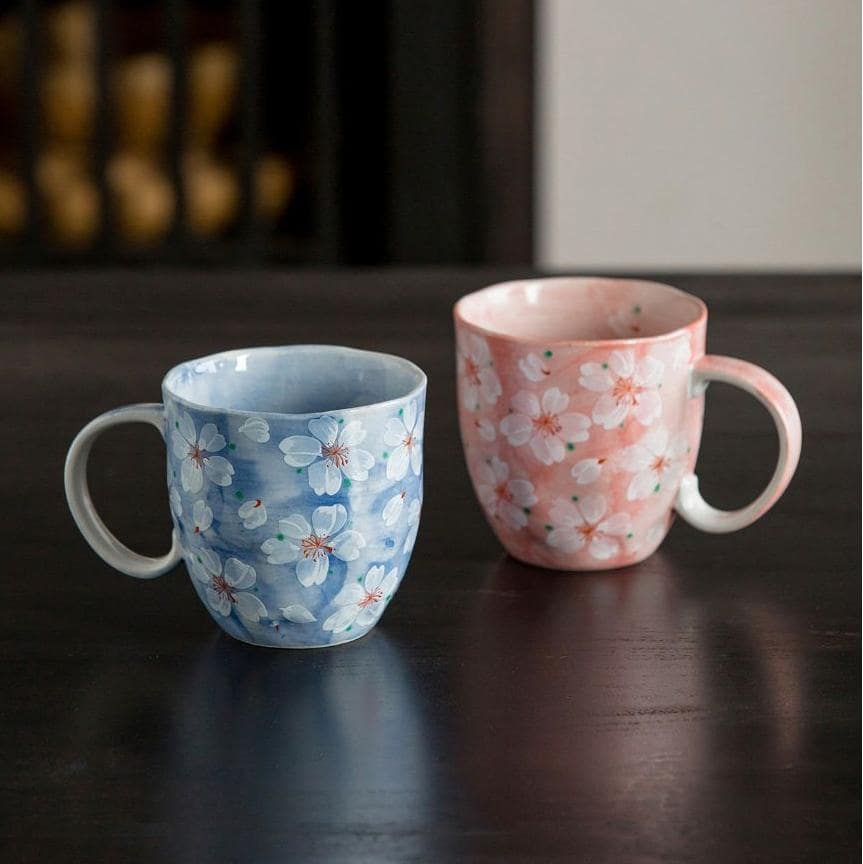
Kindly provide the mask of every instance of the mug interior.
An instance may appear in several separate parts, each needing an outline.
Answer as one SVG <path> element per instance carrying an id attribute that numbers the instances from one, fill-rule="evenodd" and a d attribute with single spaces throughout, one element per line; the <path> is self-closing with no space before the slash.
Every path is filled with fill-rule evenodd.
<path id="1" fill-rule="evenodd" d="M 420 390 L 425 382 L 425 374 L 411 362 L 396 356 L 335 346 L 301 345 L 295 346 L 233 350 L 186 362 L 172 369 L 164 378 L 164 387 L 172 395 L 194 407 L 271 414 L 306 415 L 360 407 L 402 399 Z"/>
<path id="2" fill-rule="evenodd" d="M 648 338 L 666 335 L 690 326 L 706 315 L 706 308 L 700 300 L 668 285 L 646 281 L 602 278 L 567 278 L 512 281 L 493 285 L 462 298 L 455 306 L 455 317 L 474 327 L 505 338 L 542 344 L 576 341 L 595 341 Z"/>

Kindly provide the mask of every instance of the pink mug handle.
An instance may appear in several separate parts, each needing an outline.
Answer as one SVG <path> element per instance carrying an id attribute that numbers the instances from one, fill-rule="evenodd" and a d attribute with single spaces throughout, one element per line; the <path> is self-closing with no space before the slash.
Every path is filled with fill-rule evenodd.
<path id="1" fill-rule="evenodd" d="M 786 389 L 774 376 L 755 365 L 738 359 L 714 355 L 701 357 L 693 368 L 690 381 L 690 396 L 701 396 L 711 380 L 734 385 L 753 395 L 766 407 L 774 421 L 779 438 L 779 454 L 774 474 L 764 491 L 749 506 L 733 511 L 724 511 L 714 508 L 705 501 L 699 492 L 697 475 L 692 472 L 683 478 L 674 507 L 682 518 L 698 529 L 713 533 L 726 533 L 744 528 L 763 516 L 775 503 L 787 487 L 795 471 L 800 455 L 802 436 L 800 417 L 795 403 Z"/>

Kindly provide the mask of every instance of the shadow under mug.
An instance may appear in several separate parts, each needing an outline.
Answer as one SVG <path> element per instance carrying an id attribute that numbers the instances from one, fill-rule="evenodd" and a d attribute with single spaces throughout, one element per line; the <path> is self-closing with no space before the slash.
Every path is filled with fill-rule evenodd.
<path id="1" fill-rule="evenodd" d="M 708 311 L 702 300 L 666 285 L 643 281 L 594 278 L 551 278 L 500 283 L 463 297 L 454 307 L 457 347 L 459 420 L 466 461 L 475 492 L 493 530 L 510 555 L 527 563 L 562 570 L 601 570 L 629 565 L 647 558 L 664 540 L 675 512 L 700 530 L 719 533 L 739 530 L 758 519 L 778 500 L 794 473 L 801 449 L 801 425 L 796 405 L 784 386 L 765 370 L 738 359 L 704 354 Z M 750 505 L 733 512 L 716 510 L 701 497 L 694 471 L 702 431 L 705 389 L 711 380 L 734 384 L 763 402 L 775 423 L 780 445 L 776 469 L 766 489 Z"/>
<path id="2" fill-rule="evenodd" d="M 417 533 L 422 501 L 425 374 L 411 362 L 395 356 L 341 347 L 312 345 L 234 350 L 179 364 L 166 375 L 162 383 L 163 403 L 126 406 L 103 414 L 84 427 L 70 446 L 65 467 L 65 490 L 71 513 L 88 544 L 111 566 L 138 579 L 160 576 L 184 559 L 196 591 L 217 624 L 231 636 L 253 644 L 274 647 L 323 647 L 357 639 L 373 628 L 405 574 Z M 145 557 L 130 550 L 112 535 L 95 510 L 88 491 L 86 472 L 90 448 L 100 433 L 111 426 L 131 422 L 150 423 L 162 432 L 167 444 L 167 478 L 174 529 L 171 552 L 160 558 Z"/>

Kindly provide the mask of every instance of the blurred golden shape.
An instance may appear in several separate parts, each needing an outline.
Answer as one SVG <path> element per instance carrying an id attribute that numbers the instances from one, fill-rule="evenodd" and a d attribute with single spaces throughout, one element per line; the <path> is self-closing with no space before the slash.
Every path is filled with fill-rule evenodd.
<path id="1" fill-rule="evenodd" d="M 50 146 L 37 158 L 35 170 L 37 185 L 43 195 L 60 192 L 69 181 L 78 178 L 86 177 L 86 159 L 82 148 L 66 145 L 56 146 Z"/>
<path id="2" fill-rule="evenodd" d="M 45 71 L 40 81 L 40 93 L 45 134 L 50 138 L 70 142 L 89 140 L 92 136 L 95 107 L 95 78 L 92 65 L 73 61 L 50 65 Z"/>
<path id="3" fill-rule="evenodd" d="M 7 86 L 13 83 L 18 69 L 21 32 L 19 18 L 15 15 L 5 15 L 0 22 L 0 83 Z"/>
<path id="4" fill-rule="evenodd" d="M 70 249 L 81 249 L 91 244 L 95 238 L 100 224 L 100 202 L 97 187 L 89 178 L 82 176 L 72 176 L 65 179 L 57 189 L 47 189 L 44 197 L 45 213 L 51 236 L 58 245 Z"/>
<path id="5" fill-rule="evenodd" d="M 23 230 L 26 222 L 27 212 L 26 192 L 22 181 L 15 175 L 6 171 L 0 171 L 0 235 L 10 236 L 18 234 Z"/>
<path id="6" fill-rule="evenodd" d="M 49 48 L 53 56 L 65 61 L 92 61 L 95 55 L 96 39 L 96 16 L 94 3 L 84 0 L 72 0 L 50 8 L 46 14 L 46 26 Z"/>
<path id="7" fill-rule="evenodd" d="M 175 196 L 173 186 L 156 164 L 133 153 L 119 153 L 111 159 L 108 166 L 108 181 L 112 196 L 116 231 L 122 239 L 134 245 L 150 245 L 163 238 L 170 228 L 175 208 Z"/>
<path id="8" fill-rule="evenodd" d="M 151 153 L 159 148 L 164 140 L 167 128 L 171 101 L 172 79 L 171 63 L 165 55 L 156 53 L 146 53 L 126 58 L 119 63 L 114 74 L 113 89 L 116 124 L 121 147 Z"/>
<path id="9" fill-rule="evenodd" d="M 239 62 L 237 51 L 229 43 L 216 42 L 203 45 L 192 52 L 188 65 L 188 134 L 193 146 L 198 147 L 211 145 L 233 112 L 237 89 Z"/>
<path id="10" fill-rule="evenodd" d="M 214 236 L 223 232 L 236 216 L 240 195 L 238 179 L 227 167 L 217 162 L 206 151 L 194 150 L 186 154 L 183 165 L 187 227 L 191 233 L 204 237 Z"/>
<path id="11" fill-rule="evenodd" d="M 276 154 L 269 153 L 262 156 L 257 164 L 256 175 L 256 212 L 259 218 L 266 222 L 271 223 L 276 221 L 282 213 L 293 192 L 295 184 L 295 177 L 293 168 L 285 158 Z"/>

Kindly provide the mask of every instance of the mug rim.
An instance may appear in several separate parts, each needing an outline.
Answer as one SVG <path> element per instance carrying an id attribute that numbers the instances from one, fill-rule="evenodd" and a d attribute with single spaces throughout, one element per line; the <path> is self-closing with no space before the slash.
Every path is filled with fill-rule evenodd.
<path id="1" fill-rule="evenodd" d="M 162 379 L 161 388 L 164 394 L 169 394 L 172 400 L 187 409 L 206 412 L 217 412 L 225 416 L 246 417 L 250 416 L 298 420 L 307 420 L 331 414 L 345 415 L 398 404 L 412 398 L 419 398 L 427 388 L 427 375 L 418 365 L 399 355 L 341 345 L 300 343 L 302 344 L 257 346 L 223 350 L 177 363 L 166 372 Z M 169 384 L 169 379 L 185 367 L 216 360 L 251 354 L 267 352 L 289 353 L 297 350 L 310 351 L 322 349 L 339 354 L 376 356 L 396 366 L 400 366 L 418 378 L 418 383 L 404 394 L 390 399 L 371 402 L 345 408 L 334 408 L 327 411 L 305 412 L 301 413 L 248 410 L 216 405 L 198 403 L 178 394 Z"/>
<path id="2" fill-rule="evenodd" d="M 666 283 L 645 279 L 596 275 L 592 276 L 562 276 L 513 279 L 491 284 L 460 297 L 453 306 L 453 316 L 456 324 L 469 328 L 485 336 L 517 344 L 535 346 L 540 344 L 555 347 L 578 346 L 601 346 L 616 344 L 633 346 L 641 344 L 675 339 L 697 327 L 705 325 L 708 317 L 708 310 L 705 302 L 696 296 Z M 466 317 L 463 308 L 468 301 L 481 295 L 529 283 L 555 284 L 597 282 L 614 282 L 653 287 L 686 299 L 698 307 L 698 315 L 686 324 L 652 336 L 616 337 L 597 339 L 580 339 L 576 338 L 545 340 L 527 338 L 475 323 Z"/>

